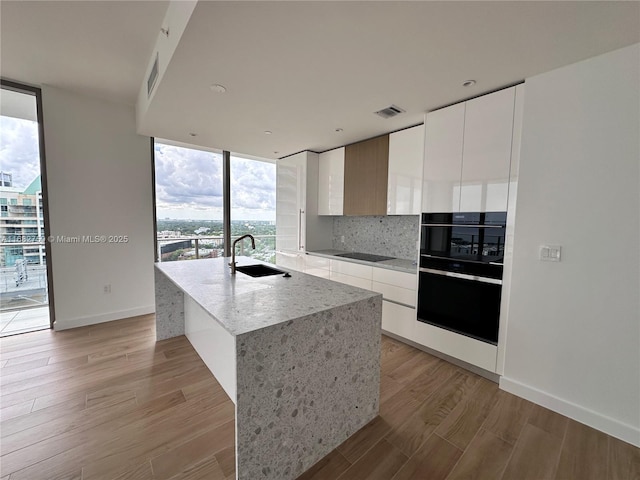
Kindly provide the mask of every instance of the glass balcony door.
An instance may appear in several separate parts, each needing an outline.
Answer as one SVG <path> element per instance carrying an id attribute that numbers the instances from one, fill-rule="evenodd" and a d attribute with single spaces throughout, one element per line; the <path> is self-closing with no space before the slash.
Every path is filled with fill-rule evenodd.
<path id="1" fill-rule="evenodd" d="M 0 337 L 51 328 L 50 306 L 45 225 L 45 213 L 41 171 L 41 150 L 39 130 L 37 90 L 3 82 L 0 98 L 0 293 Z"/>

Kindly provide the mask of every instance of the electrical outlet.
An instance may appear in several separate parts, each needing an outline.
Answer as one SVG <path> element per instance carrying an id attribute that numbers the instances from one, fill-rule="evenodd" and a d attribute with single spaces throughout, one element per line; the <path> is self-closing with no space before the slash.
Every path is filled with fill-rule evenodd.
<path id="1" fill-rule="evenodd" d="M 340 238 L 340 242 L 344 244 L 345 242 L 345 237 L 343 234 Z"/>
<path id="2" fill-rule="evenodd" d="M 105 285 L 103 290 L 105 294 L 110 294 L 111 292 L 111 284 L 107 284 Z"/>
<path id="3" fill-rule="evenodd" d="M 556 262 L 560 262 L 561 258 L 561 253 L 562 247 L 559 245 L 541 245 L 539 253 L 539 258 L 541 261 Z"/>

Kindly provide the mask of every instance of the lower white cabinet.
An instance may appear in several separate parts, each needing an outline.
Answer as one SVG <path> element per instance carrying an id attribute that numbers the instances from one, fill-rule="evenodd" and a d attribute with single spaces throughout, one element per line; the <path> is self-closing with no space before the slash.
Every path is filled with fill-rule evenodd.
<path id="1" fill-rule="evenodd" d="M 372 279 L 372 273 L 373 267 L 366 265 L 338 260 L 331 259 L 330 264 L 331 273 L 337 273 L 369 280 L 369 283 Z"/>
<path id="2" fill-rule="evenodd" d="M 304 254 L 291 251 L 276 251 L 276 266 L 280 266 L 286 268 L 298 271 L 303 272 L 305 268 Z"/>
<path id="3" fill-rule="evenodd" d="M 372 281 L 371 290 L 382 294 L 384 299 L 399 303 L 409 307 L 415 307 L 416 297 L 416 291 L 393 285 Z"/>
<path id="4" fill-rule="evenodd" d="M 353 286 L 377 292 L 383 294 L 382 311 L 382 330 L 410 340 L 415 341 L 415 331 L 417 320 L 416 300 L 417 282 L 416 274 L 409 273 L 323 257 L 303 255 L 304 272 Z M 296 260 L 289 257 L 282 257 L 280 261 L 284 259 L 289 261 L 291 265 L 297 265 Z"/>
<path id="5" fill-rule="evenodd" d="M 414 327 L 411 340 L 419 344 L 492 372 L 496 372 L 497 346 L 462 335 L 422 322 L 416 321 Z"/>
<path id="6" fill-rule="evenodd" d="M 303 258 L 304 260 L 304 273 L 305 273 L 323 278 L 330 278 L 330 259 L 322 257 L 311 256 L 306 254 Z"/>
<path id="7" fill-rule="evenodd" d="M 414 336 L 414 332 L 416 321 L 416 312 L 415 308 L 411 308 L 387 301 L 383 300 L 382 309 L 382 330 L 389 332 L 404 338 L 412 340 Z"/>
<path id="8" fill-rule="evenodd" d="M 365 278 L 339 273 L 340 272 L 330 271 L 330 279 L 338 282 L 361 288 L 368 290 L 371 290 L 371 280 Z"/>

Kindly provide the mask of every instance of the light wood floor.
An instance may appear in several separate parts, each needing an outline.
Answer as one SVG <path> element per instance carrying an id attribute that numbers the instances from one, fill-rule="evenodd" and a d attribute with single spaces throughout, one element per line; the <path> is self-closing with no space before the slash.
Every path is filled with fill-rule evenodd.
<path id="1" fill-rule="evenodd" d="M 234 478 L 234 406 L 184 337 L 155 343 L 153 315 L 61 332 L 42 331 L 0 339 L 1 406 L 0 480 L 110 480 L 183 479 L 222 480 Z M 423 480 L 496 479 L 638 480 L 640 476 L 640 450 L 606 435 L 499 390 L 494 383 L 389 338 L 383 336 L 381 415 L 302 476 L 301 480 L 410 479 Z"/>

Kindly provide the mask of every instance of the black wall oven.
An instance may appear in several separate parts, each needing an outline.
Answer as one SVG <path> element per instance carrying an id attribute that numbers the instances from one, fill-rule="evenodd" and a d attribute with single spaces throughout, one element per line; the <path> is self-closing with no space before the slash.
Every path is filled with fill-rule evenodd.
<path id="1" fill-rule="evenodd" d="M 470 212 L 466 213 L 422 213 L 418 307 L 418 320 L 433 325 L 492 344 L 497 344 L 498 336 L 506 223 L 506 212 Z"/>

